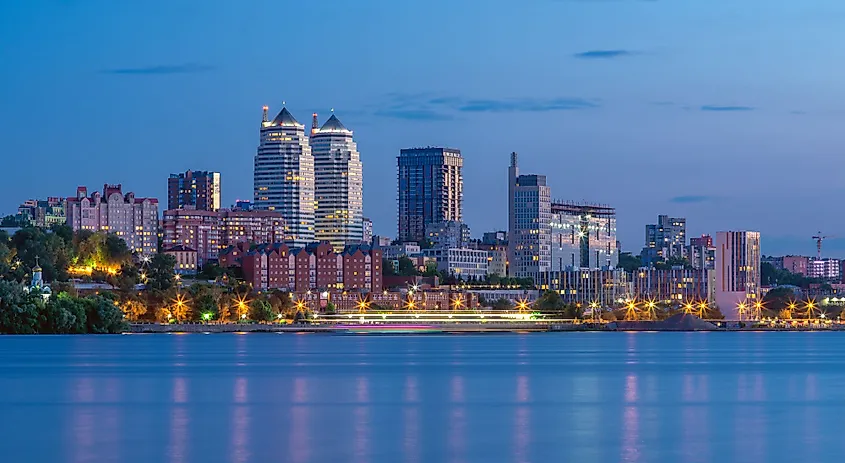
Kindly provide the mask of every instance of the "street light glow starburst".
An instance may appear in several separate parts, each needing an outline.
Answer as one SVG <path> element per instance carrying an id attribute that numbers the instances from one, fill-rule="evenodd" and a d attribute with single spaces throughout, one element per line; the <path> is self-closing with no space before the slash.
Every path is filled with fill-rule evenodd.
<path id="1" fill-rule="evenodd" d="M 451 304 L 453 308 L 453 310 L 457 311 L 460 310 L 465 307 L 464 301 L 463 300 L 463 296 L 460 294 L 456 294 L 452 299 Z"/>

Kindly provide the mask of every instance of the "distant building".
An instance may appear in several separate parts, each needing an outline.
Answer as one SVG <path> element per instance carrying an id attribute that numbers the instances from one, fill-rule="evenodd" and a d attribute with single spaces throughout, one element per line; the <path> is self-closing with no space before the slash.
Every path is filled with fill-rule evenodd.
<path id="1" fill-rule="evenodd" d="M 48 228 L 54 225 L 61 224 L 65 224 L 67 220 L 66 211 L 67 202 L 66 198 L 53 197 L 49 197 L 45 200 L 28 200 L 19 206 L 18 211 L 18 222 L 22 225 L 29 224 L 38 227 Z"/>
<path id="2" fill-rule="evenodd" d="M 74 231 L 87 230 L 95 232 L 102 231 L 115 234 L 124 240 L 131 251 L 145 255 L 154 254 L 157 250 L 158 210 L 158 200 L 154 198 L 136 198 L 134 193 L 123 194 L 121 184 L 111 185 L 105 184 L 102 193 L 95 192 L 89 196 L 87 187 L 78 187 L 76 196 L 67 198 L 67 223 Z"/>
<path id="3" fill-rule="evenodd" d="M 404 244 L 391 245 L 382 247 L 383 256 L 388 259 L 397 259 L 403 256 L 417 256 L 421 254 L 421 247 L 416 243 L 402 243 Z"/>
<path id="4" fill-rule="evenodd" d="M 645 264 L 650 264 L 656 261 L 668 260 L 672 258 L 684 258 L 686 249 L 686 218 L 675 218 L 664 215 L 658 215 L 658 223 L 646 225 L 645 246 L 641 255 Z"/>
<path id="5" fill-rule="evenodd" d="M 236 200 L 235 204 L 231 207 L 232 210 L 237 211 L 249 211 L 253 210 L 252 204 L 251 201 L 247 200 Z"/>
<path id="6" fill-rule="evenodd" d="M 543 274 L 549 271 L 551 266 L 551 192 L 544 175 L 519 175 L 517 153 L 511 153 L 509 172 L 509 190 L 508 206 L 509 214 L 508 247 L 509 276 L 539 280 Z"/>
<path id="7" fill-rule="evenodd" d="M 403 242 L 413 241 L 418 242 L 425 237 L 426 226 L 430 223 L 444 221 L 462 221 L 463 189 L 463 179 L 462 174 L 463 160 L 460 150 L 449 148 L 428 148 L 401 149 L 398 159 L 398 239 Z"/>
<path id="8" fill-rule="evenodd" d="M 630 292 L 629 275 L 622 269 L 607 270 L 591 269 L 579 269 L 547 272 L 542 279 L 548 286 L 549 290 L 558 292 L 566 303 L 582 304 L 585 308 L 594 303 L 599 304 L 602 308 L 615 307 L 618 302 L 628 297 Z"/>
<path id="9" fill-rule="evenodd" d="M 254 211 L 250 212 L 222 210 L 216 212 L 179 209 L 165 211 L 162 219 L 163 235 L 163 245 L 165 250 L 180 246 L 196 250 L 198 265 L 202 266 L 209 262 L 217 261 L 221 250 L 239 243 L 258 243 L 282 241 L 285 235 L 285 223 L 280 213 L 269 211 Z"/>
<path id="10" fill-rule="evenodd" d="M 692 268 L 697 269 L 705 269 L 710 270 L 715 269 L 715 249 L 711 235 L 702 235 L 701 237 L 691 238 L 689 246 L 687 247 L 686 256 L 689 261 Z"/>
<path id="11" fill-rule="evenodd" d="M 174 272 L 181 275 L 190 274 L 196 274 L 198 269 L 198 255 L 196 250 L 182 245 L 178 245 L 164 251 L 164 254 L 170 255 L 174 257 L 176 261 Z"/>
<path id="12" fill-rule="evenodd" d="M 463 280 L 482 280 L 486 278 L 488 273 L 488 252 L 483 250 L 478 250 L 463 248 L 452 249 L 436 248 L 423 250 L 423 255 L 427 257 L 433 257 L 437 262 L 437 269 L 444 274 L 454 276 Z"/>
<path id="13" fill-rule="evenodd" d="M 314 159 L 303 125 L 297 122 L 291 113 L 284 107 L 272 121 L 268 119 L 266 106 L 260 130 L 260 141 L 254 160 L 254 210 L 280 212 L 286 224 L 284 241 L 293 247 L 302 247 L 314 241 L 315 237 L 315 182 Z"/>
<path id="14" fill-rule="evenodd" d="M 393 240 L 389 237 L 382 236 L 378 235 L 375 235 L 371 241 L 372 241 L 373 245 L 376 245 L 383 248 L 387 246 L 390 246 Z"/>
<path id="15" fill-rule="evenodd" d="M 470 229 L 468 225 L 458 221 L 441 221 L 430 223 L 426 225 L 426 239 L 432 243 L 433 247 L 438 248 L 463 248 L 468 246 L 470 241 Z"/>
<path id="16" fill-rule="evenodd" d="M 372 220 L 368 218 L 363 218 L 363 229 L 362 244 L 371 244 L 373 241 L 373 224 Z"/>
<path id="17" fill-rule="evenodd" d="M 353 139 L 353 132 L 345 127 L 333 113 L 330 118 L 319 128 L 312 128 L 310 143 L 314 162 L 315 208 L 315 235 L 317 241 L 329 241 L 334 247 L 336 252 L 341 252 L 347 245 L 360 244 L 364 235 L 363 212 L 363 168 L 356 142 Z"/>
<path id="18" fill-rule="evenodd" d="M 780 269 L 781 268 L 795 274 L 809 276 L 811 271 L 810 266 L 810 258 L 805 256 L 791 256 L 782 256 Z M 819 269 L 821 273 L 825 273 L 823 267 Z"/>
<path id="19" fill-rule="evenodd" d="M 716 286 L 715 297 L 717 306 L 728 321 L 740 319 L 739 304 L 752 304 L 760 298 L 760 264 L 761 260 L 760 247 L 760 233 L 752 231 L 728 231 L 716 233 Z"/>
<path id="20" fill-rule="evenodd" d="M 615 208 L 601 205 L 553 202 L 551 206 L 551 271 L 558 271 L 584 269 L 601 269 L 612 270 L 618 263 Z"/>
<path id="21" fill-rule="evenodd" d="M 829 281 L 837 281 L 841 280 L 840 265 L 840 259 L 825 258 L 823 259 L 813 259 L 809 261 L 807 276 L 813 278 L 818 278 Z"/>
<path id="22" fill-rule="evenodd" d="M 496 231 L 492 232 L 485 232 L 482 237 L 482 244 L 489 245 L 506 244 L 508 239 L 507 231 Z"/>
<path id="23" fill-rule="evenodd" d="M 180 209 L 184 208 L 209 211 L 218 211 L 221 207 L 221 180 L 219 172 L 199 171 L 188 170 L 184 173 L 170 174 L 168 181 L 168 210 Z"/>
<path id="24" fill-rule="evenodd" d="M 712 297 L 713 291 L 711 280 L 714 275 L 713 270 L 701 269 L 685 269 L 680 267 L 660 271 L 653 268 L 643 268 L 631 274 L 632 296 L 640 300 L 647 300 L 668 301 L 677 306 L 687 303 L 713 302 Z"/>

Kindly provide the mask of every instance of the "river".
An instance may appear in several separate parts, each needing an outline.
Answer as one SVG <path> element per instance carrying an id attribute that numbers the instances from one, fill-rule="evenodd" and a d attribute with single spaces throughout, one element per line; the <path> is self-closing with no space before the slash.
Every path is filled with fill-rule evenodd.
<path id="1" fill-rule="evenodd" d="M 450 462 L 838 462 L 845 453 L 845 337 L 841 333 L 558 333 L 394 336 L 269 333 L 201 335 L 0 336 L 0 454 L 5 462 Z"/>

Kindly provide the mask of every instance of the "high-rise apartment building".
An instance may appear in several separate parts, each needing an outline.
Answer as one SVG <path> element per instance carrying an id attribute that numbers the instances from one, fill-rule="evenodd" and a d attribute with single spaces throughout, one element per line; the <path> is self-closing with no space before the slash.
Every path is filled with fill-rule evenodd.
<path id="1" fill-rule="evenodd" d="M 551 206 L 551 271 L 558 271 L 584 269 L 614 269 L 618 263 L 618 256 L 616 234 L 616 217 L 614 208 L 601 205 L 555 202 Z"/>
<path id="2" fill-rule="evenodd" d="M 463 180 L 462 175 L 463 157 L 458 149 L 428 147 L 424 148 L 401 149 L 398 159 L 398 240 L 403 241 L 419 241 L 425 238 L 425 228 L 429 223 L 444 221 L 462 221 Z"/>
<path id="3" fill-rule="evenodd" d="M 516 153 L 512 153 L 509 171 L 509 227 L 508 234 L 509 276 L 521 278 L 533 278 L 538 282 L 543 274 L 549 271 L 551 266 L 551 192 L 544 175 L 519 175 Z"/>
<path id="4" fill-rule="evenodd" d="M 254 209 L 259 210 L 281 212 L 285 222 L 285 240 L 289 245 L 302 247 L 314 241 L 315 235 L 315 184 L 314 161 L 304 126 L 296 121 L 290 112 L 284 107 L 273 120 L 268 120 L 268 108 L 264 106 L 264 113 L 260 130 L 260 141 L 254 161 Z"/>
<path id="5" fill-rule="evenodd" d="M 87 230 L 95 232 L 102 231 L 113 233 L 123 239 L 132 252 L 147 255 L 155 253 L 157 249 L 158 209 L 158 200 L 154 198 L 136 198 L 134 193 L 123 194 L 121 184 L 111 185 L 105 184 L 102 193 L 95 192 L 89 196 L 87 187 L 78 187 L 76 196 L 67 198 L 67 223 L 74 231 Z"/>
<path id="6" fill-rule="evenodd" d="M 659 215 L 657 224 L 646 224 L 645 245 L 642 254 L 642 258 L 646 264 L 666 260 L 673 258 L 682 258 L 686 257 L 686 218 L 675 218 L 664 215 Z"/>
<path id="7" fill-rule="evenodd" d="M 703 235 L 699 237 L 690 238 L 686 252 L 686 256 L 693 269 L 700 269 L 713 270 L 715 267 L 715 248 L 713 245 L 713 238 L 709 235 Z"/>
<path id="8" fill-rule="evenodd" d="M 192 209 L 210 211 L 218 211 L 221 206 L 221 181 L 219 172 L 199 171 L 188 170 L 184 173 L 171 174 L 168 179 L 168 210 L 181 209 Z"/>
<path id="9" fill-rule="evenodd" d="M 716 304 L 728 321 L 749 318 L 754 303 L 759 299 L 761 278 L 760 271 L 761 256 L 760 251 L 760 233 L 752 231 L 729 231 L 717 233 L 715 262 L 716 272 Z M 745 306 L 750 312 L 740 313 L 740 306 Z"/>
<path id="10" fill-rule="evenodd" d="M 371 244 L 373 240 L 373 223 L 371 219 L 365 217 L 363 220 L 363 225 L 362 244 Z"/>
<path id="11" fill-rule="evenodd" d="M 426 235 L 425 239 L 429 241 L 434 248 L 463 248 L 468 247 L 470 240 L 470 228 L 466 223 L 455 221 L 442 221 L 440 222 L 433 222 L 426 225 Z"/>
<path id="12" fill-rule="evenodd" d="M 334 114 L 321 127 L 312 129 L 310 142 L 314 163 L 315 199 L 315 235 L 317 240 L 330 242 L 338 254 L 348 245 L 359 244 L 363 237 L 363 193 L 362 164 L 352 132 L 343 125 Z"/>

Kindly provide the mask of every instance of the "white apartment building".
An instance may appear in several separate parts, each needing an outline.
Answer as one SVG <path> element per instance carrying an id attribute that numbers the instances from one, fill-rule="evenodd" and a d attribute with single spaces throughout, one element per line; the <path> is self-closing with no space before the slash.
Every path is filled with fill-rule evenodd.
<path id="1" fill-rule="evenodd" d="M 105 184 L 102 193 L 95 192 L 89 196 L 87 187 L 78 187 L 76 197 L 67 199 L 67 223 L 74 231 L 85 230 L 96 232 L 102 231 L 115 234 L 124 240 L 131 251 L 145 255 L 154 254 L 157 250 L 158 210 L 158 200 L 154 198 L 136 198 L 134 193 L 123 194 L 121 184 L 111 185 Z"/>
<path id="2" fill-rule="evenodd" d="M 534 278 L 536 282 L 550 269 L 551 261 L 551 193 L 544 175 L 519 175 L 516 153 L 512 153 L 509 171 L 509 246 L 508 251 L 510 276 L 521 278 Z"/>
<path id="3" fill-rule="evenodd" d="M 345 246 L 360 243 L 364 235 L 362 162 L 353 137 L 353 132 L 345 127 L 333 113 L 322 127 L 313 129 L 310 141 L 314 162 L 315 196 L 315 234 L 317 240 L 330 242 L 337 253 L 341 252 Z"/>
<path id="4" fill-rule="evenodd" d="M 488 273 L 488 251 L 463 248 L 451 249 L 436 248 L 423 250 L 423 256 L 436 258 L 438 271 L 450 275 L 466 280 L 472 279 L 481 280 L 485 279 Z"/>
<path id="5" fill-rule="evenodd" d="M 266 106 L 260 130 L 260 141 L 254 161 L 254 209 L 281 212 L 285 222 L 285 242 L 292 246 L 303 247 L 315 240 L 315 183 L 314 160 L 304 127 L 284 107 L 272 121 L 268 120 Z"/>
<path id="6" fill-rule="evenodd" d="M 760 233 L 753 231 L 727 231 L 717 233 L 716 238 L 715 264 L 716 270 L 716 289 L 715 294 L 716 304 L 728 321 L 740 319 L 739 307 L 741 303 L 751 307 L 760 298 L 760 265 L 761 261 L 760 246 Z"/>

